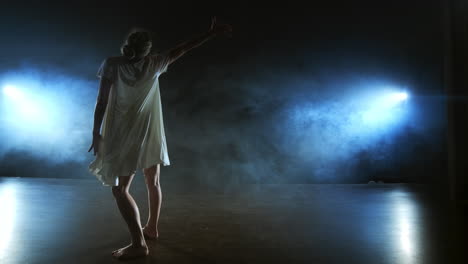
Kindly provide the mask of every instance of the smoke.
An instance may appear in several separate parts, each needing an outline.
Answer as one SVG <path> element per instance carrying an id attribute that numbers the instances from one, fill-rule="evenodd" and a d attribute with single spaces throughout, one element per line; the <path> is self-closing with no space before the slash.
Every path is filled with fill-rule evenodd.
<path id="1" fill-rule="evenodd" d="M 342 72 L 323 71 L 315 74 L 295 73 L 291 70 L 284 73 L 284 77 L 273 76 L 267 67 L 246 77 L 234 67 L 225 66 L 222 70 L 207 68 L 195 79 L 177 84 L 163 81 L 162 93 L 166 98 L 165 118 L 170 155 L 174 169 L 180 169 L 181 181 L 190 179 L 215 185 L 245 182 L 291 183 L 346 182 L 366 182 L 373 177 L 382 177 L 388 180 L 424 181 L 418 173 L 433 161 L 432 166 L 440 166 L 443 149 L 443 138 L 445 100 L 440 94 L 430 97 L 420 93 L 421 87 L 390 75 L 350 71 L 346 69 Z M 392 102 L 402 91 L 407 91 L 410 96 L 405 102 Z"/>
<path id="2" fill-rule="evenodd" d="M 340 73 L 337 69 L 319 72 L 307 69 L 300 71 L 288 67 L 279 78 L 271 66 L 253 64 L 240 68 L 239 64 L 201 67 L 187 74 L 172 67 L 160 80 L 164 119 L 171 167 L 162 171 L 165 181 L 216 186 L 225 186 L 238 183 L 307 183 L 330 182 L 362 182 L 376 176 L 397 179 L 412 177 L 418 172 L 441 157 L 444 122 L 444 99 L 439 95 L 429 97 L 420 93 L 421 88 L 400 78 L 362 71 L 358 73 L 345 69 Z M 0 154 L 3 174 L 21 171 L 21 175 L 31 175 L 32 166 L 19 167 L 25 163 L 32 165 L 37 176 L 49 174 L 70 176 L 70 168 L 74 168 L 74 177 L 89 177 L 86 168 L 92 156 L 87 150 L 90 144 L 94 105 L 97 93 L 97 82 L 60 72 L 51 68 L 42 69 L 29 67 L 6 72 L 0 76 L 1 100 Z M 410 96 L 408 101 L 389 106 L 386 98 L 393 93 L 407 91 Z"/>

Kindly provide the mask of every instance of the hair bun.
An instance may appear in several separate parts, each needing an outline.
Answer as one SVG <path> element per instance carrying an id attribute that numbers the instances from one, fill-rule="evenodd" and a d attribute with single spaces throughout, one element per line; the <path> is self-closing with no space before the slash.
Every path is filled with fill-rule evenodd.
<path id="1" fill-rule="evenodd" d="M 151 52 L 152 44 L 151 37 L 149 32 L 143 31 L 136 31 L 128 35 L 127 38 L 121 47 L 121 54 L 127 58 L 132 59 L 136 57 L 142 57 L 147 55 Z"/>
<path id="2" fill-rule="evenodd" d="M 130 59 L 134 58 L 136 54 L 136 52 L 134 48 L 127 44 L 125 44 L 122 48 L 122 54 L 126 57 Z"/>

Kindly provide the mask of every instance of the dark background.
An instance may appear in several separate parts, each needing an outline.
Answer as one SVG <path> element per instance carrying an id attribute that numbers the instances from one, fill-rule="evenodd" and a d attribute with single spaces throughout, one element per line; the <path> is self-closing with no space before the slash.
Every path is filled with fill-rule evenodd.
<path id="1" fill-rule="evenodd" d="M 10 3 L 1 7 L 0 26 L 2 33 L 0 71 L 5 72 L 32 68 L 41 70 L 48 69 L 82 83 L 79 101 L 83 112 L 89 119 L 79 128 L 89 132 L 77 151 L 79 158 L 70 157 L 58 162 L 47 157 L 12 148 L 1 155 L 0 176 L 95 178 L 86 171 L 93 154 L 86 152 L 91 141 L 92 117 L 98 84 L 96 72 L 103 58 L 119 55 L 119 48 L 131 27 L 141 27 L 153 30 L 155 51 L 164 51 L 209 29 L 211 16 L 216 15 L 219 23 L 230 23 L 234 29 L 232 38 L 219 37 L 192 51 L 171 66 L 166 74 L 160 78 L 161 95 L 168 148 L 171 166 L 161 168 L 161 182 L 218 186 L 240 183 L 361 183 L 370 181 L 436 183 L 447 177 L 446 98 L 444 87 L 445 30 L 444 1 L 358 1 L 299 2 L 283 1 L 278 3 L 244 2 L 184 2 L 170 1 L 136 2 L 60 3 Z M 291 107 L 309 97 L 315 102 L 340 98 L 353 90 L 346 86 L 366 79 L 390 81 L 410 87 L 413 103 L 417 113 L 387 140 L 385 136 L 371 146 L 350 151 L 345 158 L 318 161 L 304 152 L 298 152 L 298 145 L 304 150 L 303 130 L 291 126 L 284 118 Z M 323 144 L 310 146 L 310 153 L 335 152 Z M 309 142 L 320 140 L 313 134 L 309 134 Z"/>

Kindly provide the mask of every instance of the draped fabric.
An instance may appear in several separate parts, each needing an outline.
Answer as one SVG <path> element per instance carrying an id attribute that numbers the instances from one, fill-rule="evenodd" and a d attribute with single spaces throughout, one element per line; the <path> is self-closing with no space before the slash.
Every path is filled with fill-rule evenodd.
<path id="1" fill-rule="evenodd" d="M 103 119 L 101 135 L 102 137 L 95 160 L 89 164 L 89 170 L 105 186 L 118 186 L 118 176 L 130 176 L 138 169 L 151 167 L 156 164 L 170 165 L 165 135 L 158 77 L 166 71 L 169 63 L 169 58 L 165 53 L 157 55 L 150 55 L 137 62 L 131 63 L 124 57 L 113 57 L 105 59 L 102 63 L 97 73 L 97 77 L 111 79 L 113 83 L 110 92 L 108 102 Z"/>

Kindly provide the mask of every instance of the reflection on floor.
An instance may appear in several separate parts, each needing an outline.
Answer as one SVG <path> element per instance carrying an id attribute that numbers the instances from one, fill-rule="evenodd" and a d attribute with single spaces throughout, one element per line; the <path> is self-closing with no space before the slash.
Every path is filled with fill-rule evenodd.
<path id="1" fill-rule="evenodd" d="M 222 190 L 192 190 L 180 189 L 175 186 L 163 186 L 163 205 L 160 221 L 160 242 L 148 242 L 151 256 L 130 262 L 135 263 L 342 263 L 376 264 L 381 263 L 401 264 L 428 263 L 468 263 L 464 258 L 462 242 L 466 242 L 465 218 L 462 211 L 435 197 L 422 186 L 394 184 L 354 185 L 245 185 Z M 101 186 L 98 180 L 18 178 L 0 177 L 0 263 L 119 263 L 110 254 L 113 249 L 129 244 L 130 238 L 126 226 L 120 215 L 109 187 Z M 146 191 L 143 178 L 136 176 L 130 191 L 139 205 L 142 222 L 146 222 L 147 212 Z"/>

